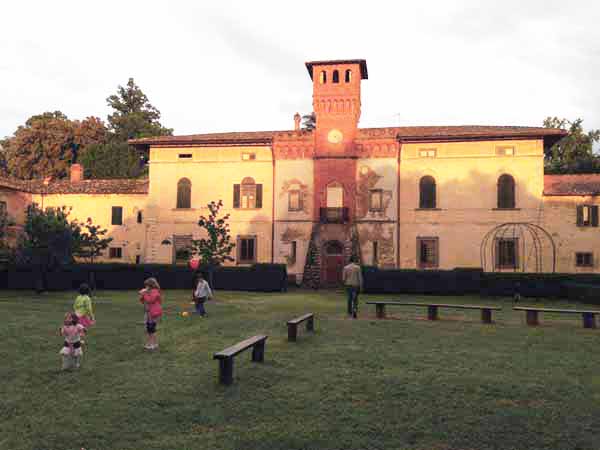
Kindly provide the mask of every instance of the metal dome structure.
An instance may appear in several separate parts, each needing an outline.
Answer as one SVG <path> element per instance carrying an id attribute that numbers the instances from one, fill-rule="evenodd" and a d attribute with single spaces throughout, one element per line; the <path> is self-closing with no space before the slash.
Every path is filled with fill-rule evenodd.
<path id="1" fill-rule="evenodd" d="M 515 272 L 527 272 L 534 273 L 549 272 L 554 273 L 556 269 L 556 247 L 551 235 L 544 228 L 532 223 L 510 222 L 496 226 L 484 236 L 480 248 L 481 266 L 485 272 L 504 271 L 511 270 Z M 507 241 L 512 242 L 511 247 L 515 255 L 515 264 L 510 266 L 503 266 L 500 260 L 501 256 L 499 246 L 501 241 Z"/>

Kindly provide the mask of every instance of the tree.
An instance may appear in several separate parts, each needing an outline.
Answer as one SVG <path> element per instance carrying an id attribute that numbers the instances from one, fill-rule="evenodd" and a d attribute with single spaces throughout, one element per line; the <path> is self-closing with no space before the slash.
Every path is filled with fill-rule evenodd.
<path id="1" fill-rule="evenodd" d="M 595 143 L 600 142 L 600 130 L 591 130 L 585 133 L 582 126 L 583 120 L 579 118 L 572 122 L 566 119 L 560 119 L 556 117 L 549 117 L 544 120 L 544 127 L 551 128 L 560 128 L 568 131 L 568 135 L 561 139 L 551 147 L 545 150 L 545 173 L 567 173 L 600 172 L 600 161 L 597 156 L 593 154 L 593 147 Z"/>
<path id="2" fill-rule="evenodd" d="M 60 178 L 67 176 L 70 164 L 76 162 L 78 153 L 85 150 L 88 145 L 105 142 L 107 137 L 107 130 L 103 122 L 95 117 L 89 117 L 82 121 L 71 121 L 60 111 L 42 113 L 31 117 L 23 125 L 18 127 L 13 136 L 3 141 L 2 146 L 4 150 L 8 173 L 13 176 L 27 179 L 48 177 Z"/>
<path id="3" fill-rule="evenodd" d="M 97 178 L 101 179 L 120 178 L 136 178 L 145 173 L 146 173 L 145 156 L 134 148 L 126 143 L 111 142 L 106 144 L 93 144 L 87 147 L 85 151 L 80 156 L 78 160 L 83 166 L 86 178 Z"/>
<path id="4" fill-rule="evenodd" d="M 101 255 L 104 250 L 108 248 L 109 245 L 114 239 L 109 237 L 103 237 L 108 233 L 107 229 L 103 228 L 99 225 L 94 225 L 92 219 L 88 218 L 84 225 L 80 233 L 76 236 L 78 240 L 76 247 L 74 251 L 75 256 L 89 258 L 90 263 L 94 264 L 94 258 Z"/>
<path id="5" fill-rule="evenodd" d="M 311 114 L 303 115 L 302 118 L 302 129 L 309 131 L 315 130 L 316 126 L 316 115 L 313 111 Z"/>
<path id="6" fill-rule="evenodd" d="M 108 122 L 117 142 L 125 142 L 129 139 L 164 135 L 171 135 L 173 130 L 162 126 L 159 121 L 161 115 L 158 109 L 150 104 L 147 97 L 135 83 L 133 78 L 129 78 L 126 87 L 119 86 L 117 94 L 112 95 L 107 98 L 107 103 L 115 111 L 108 116 Z"/>
<path id="7" fill-rule="evenodd" d="M 65 207 L 41 209 L 34 203 L 28 207 L 25 223 L 18 247 L 18 259 L 23 263 L 36 267 L 38 276 L 36 287 L 38 292 L 45 289 L 47 271 L 73 262 L 73 253 L 77 250 L 80 243 L 81 228 L 77 221 L 68 221 L 69 210 Z"/>
<path id="8" fill-rule="evenodd" d="M 231 253 L 235 245 L 231 240 L 229 225 L 227 222 L 230 217 L 229 213 L 219 218 L 219 212 L 224 203 L 220 200 L 217 202 L 211 201 L 207 206 L 210 213 L 207 218 L 203 215 L 199 217 L 198 225 L 206 231 L 208 237 L 192 241 L 192 250 L 194 254 L 199 256 L 201 265 L 208 267 L 209 275 L 208 283 L 213 284 L 213 274 L 214 268 L 219 266 L 225 262 L 234 260 Z"/>

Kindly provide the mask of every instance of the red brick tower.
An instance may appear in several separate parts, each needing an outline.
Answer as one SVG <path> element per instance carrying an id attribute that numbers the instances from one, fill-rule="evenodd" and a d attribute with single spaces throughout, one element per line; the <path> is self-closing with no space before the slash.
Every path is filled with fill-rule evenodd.
<path id="1" fill-rule="evenodd" d="M 313 106 L 316 117 L 314 164 L 314 220 L 320 223 L 319 235 L 321 284 L 332 284 L 339 280 L 341 269 L 352 252 L 352 222 L 354 217 L 356 186 L 356 162 L 357 156 L 354 143 L 361 111 L 361 80 L 368 78 L 366 60 L 333 60 L 308 62 L 306 66 L 313 82 Z"/>

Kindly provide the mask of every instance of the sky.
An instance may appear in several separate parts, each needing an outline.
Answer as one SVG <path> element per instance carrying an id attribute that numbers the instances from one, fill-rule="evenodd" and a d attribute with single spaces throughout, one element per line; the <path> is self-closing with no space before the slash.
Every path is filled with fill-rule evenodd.
<path id="1" fill-rule="evenodd" d="M 96 115 L 104 120 L 110 111 L 105 100 L 132 77 L 162 114 L 161 123 L 180 135 L 224 131 L 292 130 L 294 112 L 312 112 L 312 85 L 304 63 L 313 60 L 366 58 L 370 79 L 363 81 L 361 127 L 416 125 L 508 125 L 541 126 L 545 117 L 583 118 L 585 129 L 600 128 L 600 2 L 593 0 L 528 0 L 312 1 L 262 0 L 176 1 L 118 1 L 1 1 L 0 7 L 0 137 L 11 135 L 29 116 L 58 109 L 74 120 Z"/>

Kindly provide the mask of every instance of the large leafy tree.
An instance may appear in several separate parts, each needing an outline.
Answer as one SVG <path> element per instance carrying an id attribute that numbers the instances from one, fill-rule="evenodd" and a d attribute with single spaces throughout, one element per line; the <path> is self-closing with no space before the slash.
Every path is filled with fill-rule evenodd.
<path id="1" fill-rule="evenodd" d="M 26 121 L 25 125 L 19 126 L 13 136 L 3 141 L 2 145 L 8 173 L 13 176 L 26 179 L 47 177 L 48 176 L 59 178 L 67 175 L 70 164 L 76 161 L 78 154 L 84 151 L 86 147 L 92 144 L 105 142 L 107 135 L 107 130 L 102 120 L 95 117 L 89 117 L 81 121 L 71 121 L 61 111 L 54 111 L 32 116 Z"/>
<path id="2" fill-rule="evenodd" d="M 114 239 L 106 236 L 109 230 L 93 223 L 92 219 L 88 218 L 81 228 L 79 232 L 75 234 L 76 243 L 73 249 L 73 255 L 89 259 L 89 262 L 93 264 L 95 258 L 101 255 L 104 250 L 108 248 L 109 245 Z"/>
<path id="3" fill-rule="evenodd" d="M 590 130 L 586 133 L 583 128 L 583 120 L 579 118 L 573 121 L 556 117 L 549 117 L 544 120 L 544 126 L 548 128 L 560 128 L 568 131 L 567 135 L 545 151 L 545 169 L 546 173 L 569 173 L 600 172 L 600 159 L 593 152 L 594 144 L 600 142 L 600 130 Z"/>
<path id="4" fill-rule="evenodd" d="M 79 157 L 78 161 L 83 165 L 86 178 L 97 178 L 101 179 L 114 178 L 137 178 L 145 172 L 145 157 L 133 147 L 124 142 L 111 142 L 106 144 L 93 144 L 87 147 L 85 151 Z"/>
<path id="5" fill-rule="evenodd" d="M 117 93 L 107 98 L 107 103 L 115 111 L 108 116 L 108 122 L 117 142 L 125 142 L 129 139 L 165 135 L 171 135 L 173 130 L 162 126 L 159 120 L 161 116 L 160 111 L 151 104 L 147 97 L 135 83 L 133 78 L 129 78 L 127 85 L 124 87 L 119 85 Z"/>
<path id="6" fill-rule="evenodd" d="M 302 116 L 302 129 L 309 131 L 315 130 L 316 126 L 316 115 L 313 111 L 312 113 L 308 114 Z"/>

